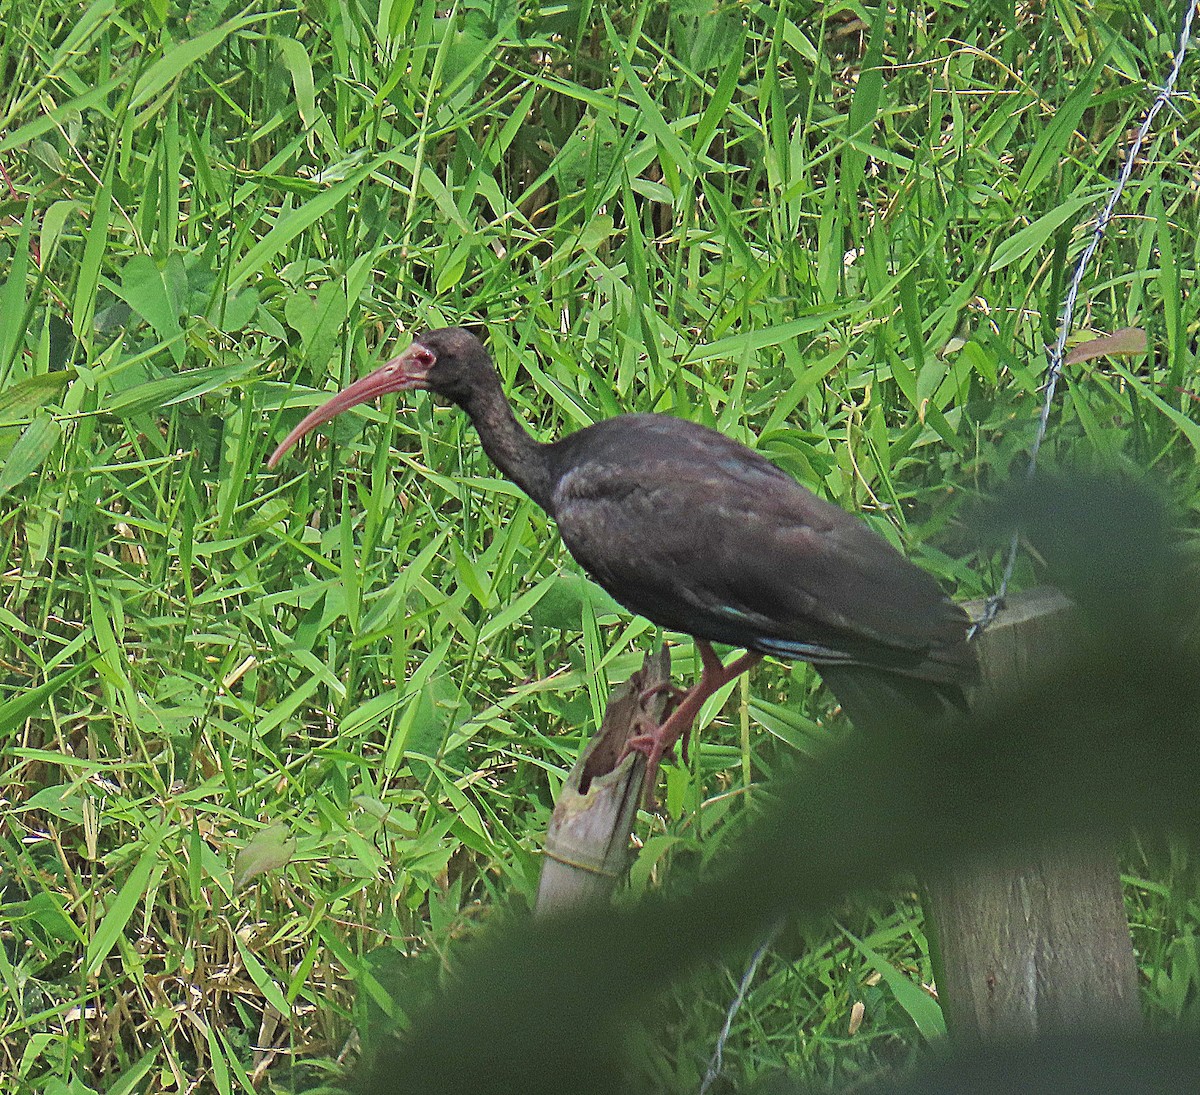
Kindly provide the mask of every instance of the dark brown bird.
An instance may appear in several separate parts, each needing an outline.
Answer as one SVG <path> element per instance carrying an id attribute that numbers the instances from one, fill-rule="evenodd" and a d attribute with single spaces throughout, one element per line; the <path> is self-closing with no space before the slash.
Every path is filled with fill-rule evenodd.
<path id="1" fill-rule="evenodd" d="M 272 468 L 301 437 L 354 405 L 397 391 L 425 388 L 453 401 L 469 415 L 492 462 L 555 520 L 566 547 L 585 570 L 622 605 L 659 625 L 694 636 L 702 660 L 703 674 L 663 724 L 633 738 L 628 746 L 648 757 L 647 787 L 652 790 L 661 758 L 691 727 L 705 698 L 767 655 L 813 662 L 836 693 L 858 689 L 865 677 L 938 704 L 961 706 L 963 686 L 978 675 L 964 612 L 945 597 L 934 578 L 910 563 L 859 519 L 819 498 L 751 449 L 709 428 L 663 414 L 629 414 L 605 420 L 551 443 L 538 443 L 515 418 L 493 364 L 481 341 L 464 328 L 446 328 L 422 334 L 405 351 L 314 410 L 288 435 L 267 462 Z M 748 652 L 724 666 L 710 643 L 742 647 Z M 866 667 L 856 677 L 839 668 Z"/>

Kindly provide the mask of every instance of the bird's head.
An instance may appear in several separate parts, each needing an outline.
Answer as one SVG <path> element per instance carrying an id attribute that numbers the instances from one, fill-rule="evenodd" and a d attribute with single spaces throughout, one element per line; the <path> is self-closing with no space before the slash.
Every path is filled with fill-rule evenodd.
<path id="1" fill-rule="evenodd" d="M 366 376 L 354 382 L 306 416 L 289 434 L 266 462 L 273 468 L 286 452 L 305 435 L 349 408 L 391 393 L 419 389 L 429 390 L 462 405 L 477 390 L 495 375 L 491 360 L 479 339 L 461 326 L 436 330 L 420 334 L 407 349 Z"/>

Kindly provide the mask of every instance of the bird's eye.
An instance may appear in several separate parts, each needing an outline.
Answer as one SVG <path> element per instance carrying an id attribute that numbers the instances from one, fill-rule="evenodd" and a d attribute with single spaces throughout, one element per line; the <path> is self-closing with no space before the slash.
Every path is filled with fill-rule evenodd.
<path id="1" fill-rule="evenodd" d="M 435 355 L 431 352 L 427 350 L 419 350 L 414 356 L 417 363 L 427 368 L 433 365 L 435 360 Z"/>

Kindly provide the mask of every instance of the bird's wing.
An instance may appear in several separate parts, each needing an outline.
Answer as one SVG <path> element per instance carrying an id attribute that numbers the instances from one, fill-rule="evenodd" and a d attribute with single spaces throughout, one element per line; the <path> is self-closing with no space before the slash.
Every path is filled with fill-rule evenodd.
<path id="1" fill-rule="evenodd" d="M 933 578 L 911 564 L 859 520 L 816 497 L 769 463 L 725 438 L 729 448 L 714 447 L 710 440 L 692 452 L 639 460 L 636 475 L 625 462 L 584 461 L 561 479 L 554 512 L 566 545 L 585 568 L 622 603 L 662 625 L 710 639 L 813 660 L 857 661 L 875 644 L 897 651 L 919 651 L 961 640 L 964 628 L 963 614 L 945 599 Z"/>
<path id="2" fill-rule="evenodd" d="M 723 588 L 724 596 L 780 620 L 815 620 L 851 634 L 903 649 L 920 649 L 962 638 L 962 612 L 946 599 L 934 578 L 910 562 L 860 520 L 791 483 L 786 489 L 737 511 L 715 551 L 729 577 Z"/>

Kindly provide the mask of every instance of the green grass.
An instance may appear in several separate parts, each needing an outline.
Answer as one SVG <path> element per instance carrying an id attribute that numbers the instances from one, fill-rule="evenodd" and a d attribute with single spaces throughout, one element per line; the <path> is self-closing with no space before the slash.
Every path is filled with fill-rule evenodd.
<path id="1" fill-rule="evenodd" d="M 550 805 L 605 700 L 658 634 L 592 595 L 541 513 L 491 470 L 462 415 L 421 398 L 345 416 L 271 474 L 263 458 L 304 411 L 424 326 L 482 322 L 517 409 L 545 439 L 622 411 L 666 411 L 720 427 L 867 520 L 966 598 L 995 588 L 997 557 L 973 537 L 969 506 L 1020 464 L 1040 403 L 1042 368 L 1071 266 L 1175 42 L 1175 5 L 896 5 L 884 14 L 852 4 L 476 5 L 334 1 L 300 7 L 6 1 L 0 34 L 0 499 L 0 1070 L 21 1090 L 292 1090 L 335 1075 L 371 1009 L 402 1013 L 379 983 L 417 954 L 441 975 L 456 940 L 533 893 Z M 1197 130 L 1195 103 L 1180 97 L 1148 144 L 1085 289 L 1084 328 L 1146 327 L 1151 354 L 1069 369 L 1045 454 L 1156 471 L 1194 522 L 1200 419 L 1194 360 Z M 882 1067 L 920 1040 L 913 1016 L 851 934 L 918 984 L 931 978 L 917 905 L 879 897 L 774 950 L 737 1024 L 726 1062 L 736 1084 L 779 1067 L 834 1080 Z M 771 774 L 839 729 L 810 669 L 766 665 L 707 730 L 691 777 L 669 772 L 665 816 L 642 815 L 638 891 L 701 870 L 727 846 Z M 1175 1020 L 1196 1010 L 1197 880 L 1182 850 L 1128 854 L 1128 895 L 1152 1014 Z M 672 995 L 645 1029 L 645 1069 L 662 1090 L 695 1089 L 733 989 L 728 971 L 710 971 Z M 265 831 L 261 874 L 235 857 Z M 849 1034 L 854 1001 L 867 1003 L 863 1026 Z"/>

